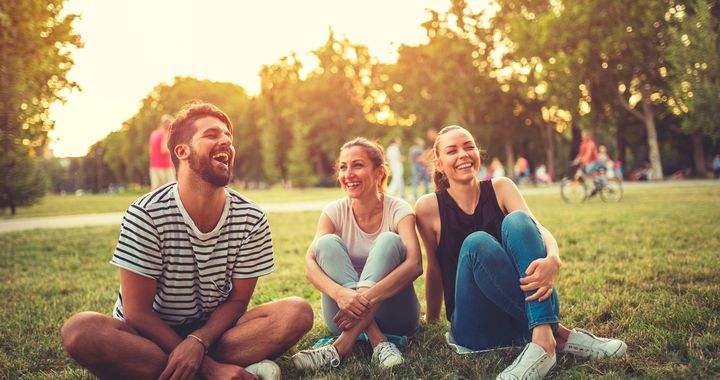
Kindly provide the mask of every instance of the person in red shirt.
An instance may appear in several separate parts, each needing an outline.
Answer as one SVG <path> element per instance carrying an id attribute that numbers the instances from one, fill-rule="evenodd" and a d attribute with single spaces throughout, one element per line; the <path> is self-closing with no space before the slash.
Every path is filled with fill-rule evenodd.
<path id="1" fill-rule="evenodd" d="M 164 115 L 161 122 L 161 126 L 155 129 L 151 134 L 149 140 L 149 151 L 150 167 L 149 172 L 152 191 L 163 185 L 171 182 L 175 180 L 175 173 L 167 145 L 168 133 L 172 121 L 172 117 L 168 115 Z"/>
<path id="2" fill-rule="evenodd" d="M 582 141 L 580 145 L 579 152 L 572 164 L 582 164 L 586 173 L 589 174 L 598 167 L 598 150 L 590 131 L 582 131 Z"/>

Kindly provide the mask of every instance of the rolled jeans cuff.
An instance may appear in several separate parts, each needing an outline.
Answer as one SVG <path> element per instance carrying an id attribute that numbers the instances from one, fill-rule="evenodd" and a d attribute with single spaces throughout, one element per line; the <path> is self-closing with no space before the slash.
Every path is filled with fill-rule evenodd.
<path id="1" fill-rule="evenodd" d="M 362 280 L 358 282 L 357 283 L 357 288 L 366 287 L 364 288 L 369 288 L 373 286 L 377 283 L 376 281 L 368 280 Z"/>
<path id="2" fill-rule="evenodd" d="M 359 283 L 354 281 L 350 281 L 352 282 L 348 282 L 341 284 L 342 287 L 352 289 L 357 289 L 358 286 L 359 288 Z"/>
<path id="3" fill-rule="evenodd" d="M 529 322 L 529 330 L 533 331 L 532 330 L 534 327 L 545 324 L 550 324 L 553 332 L 555 332 L 557 328 L 557 324 L 559 323 L 559 318 L 555 317 L 551 317 L 549 318 L 543 318 Z"/>

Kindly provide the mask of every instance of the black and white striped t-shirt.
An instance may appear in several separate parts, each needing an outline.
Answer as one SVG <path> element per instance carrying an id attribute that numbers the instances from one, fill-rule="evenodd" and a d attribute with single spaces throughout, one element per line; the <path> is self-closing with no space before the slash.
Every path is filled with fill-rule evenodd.
<path id="1" fill-rule="evenodd" d="M 274 264 L 271 232 L 265 215 L 259 206 L 230 189 L 226 189 L 226 203 L 219 222 L 213 231 L 203 234 L 195 225 L 180 201 L 176 183 L 172 183 L 145 195 L 134 202 L 127 210 L 122 223 L 120 235 L 111 264 L 157 281 L 153 310 L 169 325 L 178 325 L 208 318 L 211 312 L 226 300 L 232 288 L 232 278 L 254 278 L 274 272 Z M 118 319 L 123 319 L 122 294 L 121 289 L 112 315 Z"/>

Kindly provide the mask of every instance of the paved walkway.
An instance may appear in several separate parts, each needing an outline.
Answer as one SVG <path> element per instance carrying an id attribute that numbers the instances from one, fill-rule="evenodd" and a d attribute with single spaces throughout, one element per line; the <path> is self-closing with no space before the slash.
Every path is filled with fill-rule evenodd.
<path id="1" fill-rule="evenodd" d="M 120 225 L 125 212 L 114 212 L 112 213 L 88 214 L 55 216 L 43 217 L 21 218 L 6 220 L 0 220 L 0 233 L 41 228 L 64 228 L 107 225 Z M 319 201 L 313 201 L 290 203 L 282 203 L 260 204 L 265 212 L 292 212 L 320 210 L 332 200 L 323 200 Z"/>
<path id="2" fill-rule="evenodd" d="M 27 218 L 22 218 L 6 220 L 0 220 L 0 233 L 41 228 L 63 228 L 108 225 L 120 225 L 124 213 L 120 212 L 110 213 L 74 215 Z M 290 203 L 272 203 L 259 205 L 267 212 L 280 213 L 306 211 L 319 211 L 332 200 L 313 201 Z M 682 180 L 680 181 L 646 182 L 625 182 L 623 187 L 627 188 L 690 186 L 695 186 L 703 184 L 716 184 L 720 182 L 711 180 Z M 542 194 L 559 194 L 559 184 L 554 184 L 549 186 L 523 186 L 519 188 L 523 195 Z"/>

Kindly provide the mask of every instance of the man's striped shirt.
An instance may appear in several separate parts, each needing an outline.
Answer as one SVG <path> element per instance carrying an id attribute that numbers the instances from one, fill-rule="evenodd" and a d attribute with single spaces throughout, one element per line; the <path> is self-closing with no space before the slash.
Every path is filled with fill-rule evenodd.
<path id="1" fill-rule="evenodd" d="M 156 280 L 156 292 L 152 308 L 168 325 L 178 325 L 208 318 L 211 312 L 226 300 L 232 288 L 232 279 L 255 278 L 271 273 L 274 269 L 274 263 L 271 233 L 265 214 L 257 205 L 233 190 L 226 188 L 226 203 L 219 221 L 214 230 L 203 234 L 195 225 L 183 206 L 178 193 L 177 183 L 171 183 L 143 196 L 133 203 L 125 213 L 116 249 L 110 263 L 140 275 Z M 121 288 L 112 316 L 123 320 L 122 294 Z"/>

